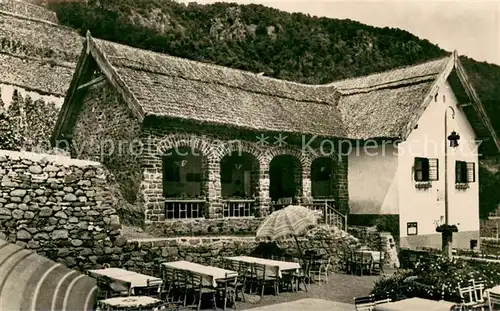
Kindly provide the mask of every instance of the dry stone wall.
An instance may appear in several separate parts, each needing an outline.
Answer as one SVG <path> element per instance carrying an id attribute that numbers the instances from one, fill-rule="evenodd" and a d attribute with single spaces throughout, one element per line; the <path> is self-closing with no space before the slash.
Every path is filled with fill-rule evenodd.
<path id="1" fill-rule="evenodd" d="M 65 157 L 6 151 L 0 151 L 0 238 L 24 247 L 35 250 L 41 254 L 72 267 L 84 268 L 96 264 L 103 253 L 117 253 L 121 252 L 116 238 L 119 234 L 120 222 L 112 203 L 112 199 L 107 184 L 108 174 L 99 163 L 70 159 Z"/>
<path id="2" fill-rule="evenodd" d="M 114 180 L 99 163 L 72 159 L 62 156 L 4 151 L 0 151 L 0 238 L 35 251 L 40 254 L 75 269 L 84 270 L 101 267 L 105 264 L 148 273 L 157 273 L 161 262 L 185 260 L 211 265 L 219 265 L 225 256 L 248 255 L 254 253 L 258 245 L 253 236 L 220 236 L 179 237 L 132 240 L 121 234 L 119 218 L 115 209 L 112 185 Z M 315 250 L 320 253 L 332 256 L 335 269 L 343 268 L 342 255 L 346 248 L 354 247 L 359 241 L 342 231 L 331 227 L 320 227 L 310 232 L 309 236 L 299 241 L 302 250 Z M 298 250 L 295 240 L 278 242 L 281 254 L 298 257 Z M 214 232 L 215 236 L 222 232 Z"/>
<path id="3" fill-rule="evenodd" d="M 243 255 L 265 255 L 258 251 L 261 247 L 254 237 L 221 236 L 162 238 L 127 240 L 123 235 L 116 240 L 122 243 L 122 253 L 118 255 L 111 253 L 101 256 L 112 266 L 120 266 L 133 271 L 159 275 L 159 270 L 162 262 L 185 260 L 207 265 L 220 266 L 224 257 Z M 329 227 L 318 227 L 313 229 L 305 236 L 297 240 L 302 252 L 313 251 L 331 258 L 332 269 L 339 271 L 345 267 L 345 253 L 359 245 L 359 240 L 340 230 Z M 278 242 L 274 250 L 274 255 L 300 258 L 297 242 L 293 239 Z"/>

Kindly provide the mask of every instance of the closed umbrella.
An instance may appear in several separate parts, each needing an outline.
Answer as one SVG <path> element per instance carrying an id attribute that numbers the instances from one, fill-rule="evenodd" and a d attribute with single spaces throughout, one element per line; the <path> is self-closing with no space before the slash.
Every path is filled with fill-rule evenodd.
<path id="1" fill-rule="evenodd" d="M 305 233 L 309 229 L 317 225 L 317 217 L 315 213 L 307 207 L 290 205 L 284 209 L 274 212 L 264 219 L 264 220 L 258 228 L 256 234 L 256 239 L 261 240 L 274 241 L 292 236 L 295 240 L 301 257 L 302 257 L 302 253 L 297 237 Z"/>
<path id="2" fill-rule="evenodd" d="M 0 239 L 0 310 L 49 310 L 68 311 L 79 310 L 88 311 L 94 309 L 97 291 L 96 283 L 94 279 L 37 254 L 33 251 L 28 250 Z"/>

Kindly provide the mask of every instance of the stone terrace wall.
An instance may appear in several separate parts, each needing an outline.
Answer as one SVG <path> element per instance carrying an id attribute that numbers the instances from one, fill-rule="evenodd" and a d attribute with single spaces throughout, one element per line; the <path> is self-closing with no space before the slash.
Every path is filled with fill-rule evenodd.
<path id="1" fill-rule="evenodd" d="M 122 253 L 118 255 L 113 253 L 111 247 L 108 253 L 100 257 L 101 262 L 106 262 L 113 266 L 121 266 L 133 271 L 153 274 L 157 274 L 161 263 L 180 260 L 185 260 L 213 266 L 221 266 L 223 257 L 242 255 L 250 255 L 260 245 L 255 241 L 255 237 L 184 237 L 128 240 L 121 235 L 115 242 L 122 246 Z M 312 230 L 308 236 L 299 239 L 301 251 L 314 250 L 319 253 L 331 256 L 332 260 L 332 269 L 341 270 L 344 266 L 344 258 L 342 254 L 346 249 L 354 247 L 358 244 L 358 240 L 342 231 L 327 227 L 319 227 Z M 284 255 L 299 257 L 296 241 L 291 239 L 276 243 Z"/>
<path id="2" fill-rule="evenodd" d="M 84 268 L 96 264 L 100 255 L 111 252 L 118 253 L 122 251 L 113 244 L 119 232 L 120 224 L 119 219 L 111 205 L 112 200 L 107 185 L 107 173 L 99 163 L 70 159 L 65 157 L 5 151 L 0 151 L 0 238 L 24 247 L 35 250 L 40 254 L 65 264 L 70 267 Z"/>

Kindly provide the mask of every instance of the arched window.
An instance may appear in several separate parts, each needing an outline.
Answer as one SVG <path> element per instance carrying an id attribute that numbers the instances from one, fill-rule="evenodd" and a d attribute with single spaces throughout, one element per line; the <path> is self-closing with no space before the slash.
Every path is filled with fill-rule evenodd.
<path id="1" fill-rule="evenodd" d="M 311 166 L 311 186 L 312 194 L 313 198 L 329 198 L 333 197 L 333 167 L 332 163 L 333 159 L 325 157 L 321 157 L 314 160 Z"/>

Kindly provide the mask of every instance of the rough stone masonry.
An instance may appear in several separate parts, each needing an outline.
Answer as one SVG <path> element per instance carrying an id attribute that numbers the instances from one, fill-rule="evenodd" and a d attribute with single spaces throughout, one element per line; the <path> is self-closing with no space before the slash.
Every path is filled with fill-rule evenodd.
<path id="1" fill-rule="evenodd" d="M 119 233 L 120 221 L 112 204 L 111 194 L 107 186 L 108 175 L 99 163 L 70 159 L 65 157 L 30 153 L 13 152 L 1 150 L 0 155 L 0 238 L 27 248 L 35 250 L 40 254 L 65 264 L 70 267 L 87 267 L 98 263 L 100 254 L 109 253 L 119 254 L 122 250 L 114 244 Z"/>

